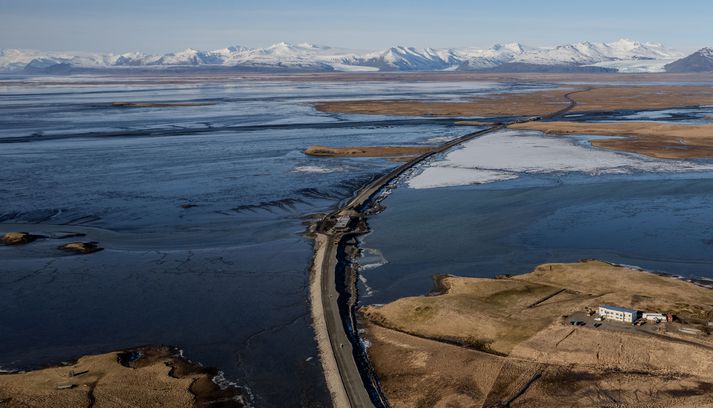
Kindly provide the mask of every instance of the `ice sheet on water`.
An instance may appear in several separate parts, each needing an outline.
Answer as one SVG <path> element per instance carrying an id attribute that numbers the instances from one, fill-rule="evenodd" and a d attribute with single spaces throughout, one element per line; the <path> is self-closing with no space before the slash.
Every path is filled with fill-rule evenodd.
<path id="1" fill-rule="evenodd" d="M 416 189 L 461 185 L 489 183 L 517 178 L 524 174 L 573 173 L 582 173 L 591 175 L 628 174 L 639 172 L 680 172 L 713 171 L 713 164 L 686 160 L 655 159 L 633 154 L 610 151 L 583 145 L 574 138 L 545 136 L 540 132 L 505 130 L 470 141 L 460 149 L 451 152 L 441 161 L 432 162 L 406 184 L 410 187 Z"/>

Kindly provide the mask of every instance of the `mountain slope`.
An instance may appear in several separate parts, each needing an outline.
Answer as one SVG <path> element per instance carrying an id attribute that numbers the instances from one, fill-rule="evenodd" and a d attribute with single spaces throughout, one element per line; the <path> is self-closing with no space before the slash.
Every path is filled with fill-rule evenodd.
<path id="1" fill-rule="evenodd" d="M 681 73 L 690 72 L 713 72 L 713 48 L 708 48 L 708 47 L 697 51 L 694 53 L 686 57 L 666 65 L 665 68 L 667 72 Z"/>

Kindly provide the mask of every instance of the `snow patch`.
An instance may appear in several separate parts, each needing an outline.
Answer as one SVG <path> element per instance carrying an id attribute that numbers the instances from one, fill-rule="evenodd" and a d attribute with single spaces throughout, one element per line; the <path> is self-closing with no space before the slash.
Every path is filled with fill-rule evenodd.
<path id="1" fill-rule="evenodd" d="M 481 169 L 440 166 L 432 166 L 424 169 L 422 173 L 407 182 L 408 187 L 415 189 L 424 189 L 457 185 L 481 184 L 517 178 L 516 174 L 510 172 L 485 170 Z"/>
<path id="2" fill-rule="evenodd" d="M 367 282 L 367 280 L 363 275 L 359 275 L 359 279 L 363 285 L 365 293 L 362 294 L 361 298 L 366 298 L 371 297 L 374 293 L 374 289 L 369 286 Z"/>
<path id="3" fill-rule="evenodd" d="M 324 174 L 346 171 L 349 170 L 345 167 L 338 166 L 338 167 L 314 166 L 312 165 L 305 166 L 298 166 L 293 169 L 292 172 L 299 173 Z"/>

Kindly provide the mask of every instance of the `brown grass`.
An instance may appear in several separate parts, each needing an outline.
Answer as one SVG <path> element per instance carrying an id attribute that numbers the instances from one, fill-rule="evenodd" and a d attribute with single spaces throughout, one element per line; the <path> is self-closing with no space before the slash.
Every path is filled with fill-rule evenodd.
<path id="1" fill-rule="evenodd" d="M 591 90 L 573 95 L 578 104 L 573 111 L 577 112 L 596 111 L 662 109 L 713 104 L 713 87 L 707 86 L 623 86 L 619 87 L 598 87 Z"/>
<path id="2" fill-rule="evenodd" d="M 592 145 L 613 150 L 632 152 L 660 158 L 713 158 L 713 124 L 687 125 L 647 122 L 586 123 L 580 122 L 529 122 L 509 126 L 515 129 L 537 130 L 549 134 L 578 134 L 632 136 L 628 138 L 616 138 L 592 140 Z"/>
<path id="3" fill-rule="evenodd" d="M 417 100 L 376 100 L 324 102 L 316 104 L 316 109 L 327 112 L 412 116 L 440 116 L 447 117 L 470 116 L 479 116 L 483 117 L 498 116 L 544 115 L 555 112 L 567 106 L 564 95 L 573 89 L 561 89 L 532 92 L 483 95 L 464 102 L 448 102 Z M 572 110 L 576 112 L 595 111 L 659 109 L 713 104 L 713 88 L 706 86 L 597 86 L 591 90 L 577 93 L 571 96 L 579 104 Z"/>
<path id="4" fill-rule="evenodd" d="M 82 357 L 76 363 L 27 372 L 0 375 L 0 407 L 46 407 L 69 408 L 89 406 L 114 407 L 195 407 L 222 401 L 224 407 L 237 407 L 243 405 L 233 398 L 238 396 L 237 390 L 222 391 L 210 380 L 217 372 L 195 366 L 175 355 L 174 351 L 166 347 L 146 348 L 134 350 L 141 353 L 142 357 L 126 366 L 120 363 L 119 358 L 123 351 Z"/>
<path id="5" fill-rule="evenodd" d="M 691 320 L 713 318 L 713 291 L 674 278 L 593 261 L 570 264 L 544 264 L 526 275 L 497 279 L 443 277 L 441 283 L 445 290 L 442 295 L 405 298 L 380 307 L 369 306 L 362 309 L 370 345 L 368 352 L 386 395 L 394 407 L 457 406 L 501 406 L 508 402 L 513 406 L 601 406 L 613 403 L 612 397 L 622 406 L 658 407 L 699 406 L 713 403 L 713 349 L 710 338 L 683 338 L 671 334 L 659 335 L 621 330 L 572 326 L 561 322 L 560 317 L 604 303 L 647 310 L 669 311 Z M 485 342 L 495 351 L 508 354 L 503 356 L 444 343 L 442 339 L 460 339 L 464 342 Z"/>
<path id="6" fill-rule="evenodd" d="M 448 289 L 444 295 L 404 298 L 380 307 L 368 306 L 362 309 L 363 315 L 373 322 L 383 326 L 430 338 L 451 339 L 476 346 L 485 345 L 487 349 L 495 353 L 508 354 L 514 347 L 547 327 L 560 316 L 606 303 L 643 310 L 654 310 L 673 313 L 693 321 L 713 320 L 713 291 L 673 278 L 615 266 L 596 260 L 571 264 L 543 264 L 530 273 L 505 279 L 463 278 L 443 277 L 442 284 Z"/>
<path id="7" fill-rule="evenodd" d="M 487 407 L 502 406 L 509 401 L 511 407 L 563 407 L 586 406 L 665 407 L 695 407 L 713 403 L 713 382 L 709 375 L 699 376 L 676 373 L 650 373 L 645 370 L 625 370 L 602 366 L 590 366 L 575 364 L 549 364 L 518 357 L 503 357 L 417 337 L 367 323 L 363 325 L 370 344 L 368 352 L 383 391 L 394 408 L 419 407 Z M 592 341 L 602 340 L 602 337 L 593 336 Z M 680 350 L 664 348 L 674 354 Z M 612 403 L 612 398 L 616 398 L 618 405 Z M 603 341 L 602 346 L 610 345 Z"/>
<path id="8" fill-rule="evenodd" d="M 336 157 L 344 156 L 345 157 L 378 157 L 401 156 L 411 156 L 418 155 L 432 151 L 432 147 L 389 146 L 363 147 L 347 147 L 345 148 L 317 146 L 311 146 L 304 151 L 305 154 L 313 156 Z"/>

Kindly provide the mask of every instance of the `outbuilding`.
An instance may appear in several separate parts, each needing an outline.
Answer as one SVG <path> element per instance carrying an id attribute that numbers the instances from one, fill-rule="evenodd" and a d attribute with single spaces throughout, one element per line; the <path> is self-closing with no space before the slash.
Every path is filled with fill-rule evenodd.
<path id="1" fill-rule="evenodd" d="M 342 230 L 346 229 L 351 220 L 351 218 L 352 217 L 344 215 L 346 216 L 341 216 L 337 218 L 334 228 L 334 229 L 338 230 Z"/>
<path id="2" fill-rule="evenodd" d="M 660 322 L 667 321 L 667 316 L 661 313 L 644 312 L 641 317 L 646 320 Z"/>
<path id="3" fill-rule="evenodd" d="M 598 314 L 603 317 L 607 320 L 627 322 L 632 323 L 637 320 L 639 312 L 637 310 L 607 305 L 600 305 L 598 309 Z"/>

